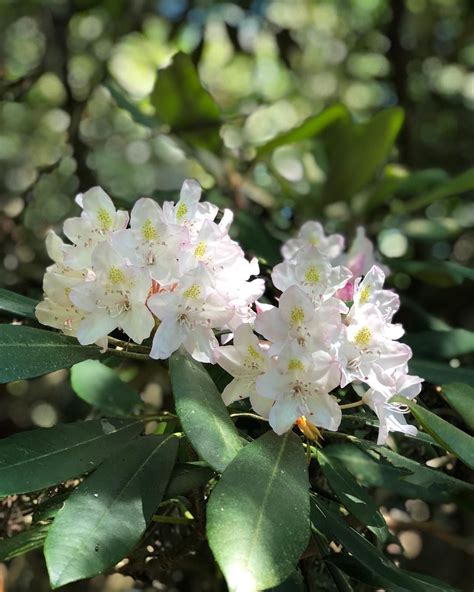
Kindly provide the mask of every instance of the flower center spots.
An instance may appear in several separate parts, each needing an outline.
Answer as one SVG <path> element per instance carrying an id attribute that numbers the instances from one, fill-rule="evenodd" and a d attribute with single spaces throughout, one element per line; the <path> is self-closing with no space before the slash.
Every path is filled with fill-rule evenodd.
<path id="1" fill-rule="evenodd" d="M 116 267 L 111 267 L 109 271 L 108 277 L 111 283 L 115 285 L 121 283 L 125 280 L 125 276 L 123 272 L 120 268 Z"/>
<path id="2" fill-rule="evenodd" d="M 207 249 L 206 245 L 204 241 L 200 241 L 196 247 L 194 253 L 195 257 L 199 259 L 203 258 L 205 254 Z"/>
<path id="3" fill-rule="evenodd" d="M 69 296 L 71 292 L 71 287 L 66 287 L 64 290 L 65 296 L 68 297 L 69 297 Z"/>
<path id="4" fill-rule="evenodd" d="M 112 218 L 108 212 L 103 208 L 98 209 L 97 217 L 102 230 L 104 231 L 108 231 L 112 229 L 113 223 Z"/>
<path id="5" fill-rule="evenodd" d="M 255 360 L 263 361 L 263 356 L 251 345 L 249 346 L 248 346 L 247 350 L 249 354 L 249 357 Z"/>
<path id="6" fill-rule="evenodd" d="M 145 240 L 150 242 L 157 239 L 157 234 L 156 230 L 153 225 L 151 219 L 147 218 L 142 226 L 142 235 Z"/>
<path id="7" fill-rule="evenodd" d="M 314 285 L 318 283 L 320 278 L 320 275 L 317 269 L 314 265 L 311 265 L 307 270 L 305 274 L 305 278 L 306 282 L 307 282 Z"/>
<path id="8" fill-rule="evenodd" d="M 185 203 L 180 203 L 178 206 L 176 214 L 176 217 L 178 221 L 181 221 L 183 217 L 187 214 L 187 207 Z"/>
<path id="9" fill-rule="evenodd" d="M 369 345 L 372 335 L 370 329 L 367 327 L 362 327 L 357 333 L 355 337 L 355 341 L 356 345 L 362 348 L 366 347 Z"/>
<path id="10" fill-rule="evenodd" d="M 304 366 L 300 359 L 294 358 L 295 359 L 290 359 L 288 363 L 288 370 L 291 371 L 299 370 L 304 371 Z"/>
<path id="11" fill-rule="evenodd" d="M 292 309 L 290 317 L 290 322 L 293 327 L 297 326 L 303 322 L 305 317 L 303 308 L 296 306 Z"/>
<path id="12" fill-rule="evenodd" d="M 359 301 L 361 305 L 365 304 L 368 300 L 370 295 L 370 288 L 368 287 L 364 287 L 361 292 L 360 296 Z"/>
<path id="13" fill-rule="evenodd" d="M 197 284 L 193 284 L 186 290 L 185 290 L 183 294 L 184 298 L 189 299 L 195 300 L 199 298 L 201 293 L 201 289 L 199 285 Z"/>
<path id="14" fill-rule="evenodd" d="M 313 247 L 317 247 L 319 245 L 320 241 L 318 236 L 314 235 L 312 235 L 309 241 L 310 243 Z"/>

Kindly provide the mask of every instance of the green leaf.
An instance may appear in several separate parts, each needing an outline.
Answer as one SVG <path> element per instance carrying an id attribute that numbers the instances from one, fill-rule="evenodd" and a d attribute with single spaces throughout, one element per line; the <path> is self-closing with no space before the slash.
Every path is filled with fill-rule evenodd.
<path id="1" fill-rule="evenodd" d="M 441 287 L 449 287 L 462 284 L 466 279 L 470 280 L 474 280 L 474 270 L 450 261 L 409 261 L 390 259 L 390 267 L 397 271 L 401 271 L 419 279 L 423 282 Z"/>
<path id="2" fill-rule="evenodd" d="M 241 245 L 246 252 L 254 255 L 264 260 L 267 264 L 272 266 L 277 264 L 281 259 L 280 251 L 281 243 L 268 229 L 265 224 L 260 218 L 245 211 L 238 211 L 234 219 L 233 236 Z"/>
<path id="3" fill-rule="evenodd" d="M 369 569 L 357 561 L 354 557 L 342 553 L 330 555 L 327 559 L 329 565 L 336 566 L 350 576 L 375 588 L 383 587 L 387 590 L 392 590 L 390 581 Z M 453 588 L 446 583 L 426 575 L 399 569 L 398 573 L 407 578 L 406 585 L 411 587 L 413 581 L 415 586 L 425 586 L 426 592 L 461 592 L 457 589 Z M 411 592 L 412 588 L 403 589 L 407 592 Z"/>
<path id="4" fill-rule="evenodd" d="M 123 558 L 139 541 L 163 497 L 175 460 L 178 442 L 174 436 L 146 436 L 120 449 L 104 463 L 73 492 L 57 515 L 48 533 L 45 544 L 45 556 L 51 584 L 53 588 L 102 573 Z"/>
<path id="5" fill-rule="evenodd" d="M 51 428 L 43 428 L 16 434 L 0 441 L 0 497 L 39 490 L 83 474 L 93 469 L 118 447 L 140 434 L 143 428 L 143 423 L 135 420 L 115 419 L 104 419 L 68 424 L 60 424 Z"/>
<path id="6" fill-rule="evenodd" d="M 410 400 L 403 397 L 395 397 L 394 400 L 399 400 L 406 404 L 420 425 L 438 442 L 447 450 L 463 461 L 467 465 L 471 468 L 474 468 L 474 438 L 466 433 L 447 422 L 435 414 Z"/>
<path id="7" fill-rule="evenodd" d="M 458 497 L 470 496 L 474 498 L 474 486 L 468 484 L 452 477 L 439 470 L 432 469 L 392 451 L 386 447 L 377 446 L 370 442 L 366 443 L 365 449 L 361 449 L 359 445 L 364 445 L 364 441 L 358 441 L 358 445 L 351 443 L 325 446 L 324 453 L 331 458 L 338 459 L 345 467 L 359 482 L 368 487 L 378 487 L 395 492 L 405 498 L 417 498 L 432 502 L 445 502 L 452 501 Z"/>
<path id="8" fill-rule="evenodd" d="M 279 135 L 257 148 L 257 158 L 267 153 L 272 151 L 281 146 L 298 142 L 310 139 L 316 136 L 335 122 L 341 120 L 347 120 L 349 116 L 347 109 L 342 105 L 334 105 L 315 115 L 311 116 L 305 120 L 298 126 Z"/>
<path id="9" fill-rule="evenodd" d="M 211 494 L 207 508 L 207 533 L 210 546 L 231 590 L 242 589 L 259 590 L 279 585 L 293 572 L 302 553 L 306 548 L 309 537 L 309 501 L 307 468 L 304 451 L 299 439 L 292 431 L 280 437 L 270 431 L 245 447 L 229 465 Z"/>
<path id="10" fill-rule="evenodd" d="M 150 128 L 154 128 L 158 126 L 159 122 L 153 117 L 147 115 L 136 105 L 128 99 L 118 85 L 113 82 L 114 81 L 108 80 L 104 85 L 110 92 L 118 107 L 127 111 L 135 122 L 143 126 Z"/>
<path id="11" fill-rule="evenodd" d="M 307 589 L 304 582 L 304 579 L 299 568 L 293 572 L 293 573 L 289 578 L 279 585 L 265 590 L 265 592 L 306 592 Z"/>
<path id="12" fill-rule="evenodd" d="M 190 463 L 182 463 L 175 466 L 168 485 L 165 496 L 167 499 L 185 495 L 186 494 L 193 490 L 203 486 L 213 477 L 214 473 L 209 467 L 201 466 Z"/>
<path id="13" fill-rule="evenodd" d="M 324 188 L 323 201 L 327 203 L 331 201 L 347 200 L 363 188 L 370 182 L 389 156 L 402 125 L 404 117 L 402 108 L 396 107 L 380 111 L 366 123 L 360 124 L 342 120 L 327 133 L 329 169 L 328 177 Z"/>
<path id="14" fill-rule="evenodd" d="M 474 430 L 474 388 L 462 383 L 453 383 L 451 384 L 443 385 L 441 394 L 458 413 L 469 427 Z"/>
<path id="15" fill-rule="evenodd" d="M 139 394 L 122 381 L 113 370 L 96 360 L 87 360 L 73 366 L 71 370 L 71 384 L 73 389 L 77 395 L 91 405 L 110 415 L 131 415 L 136 408 L 142 405 Z"/>
<path id="16" fill-rule="evenodd" d="M 425 207 L 441 199 L 443 199 L 469 191 L 474 189 L 474 167 L 438 186 L 434 189 L 425 194 L 416 197 L 400 206 L 400 207 L 404 213 L 412 212 Z"/>
<path id="17" fill-rule="evenodd" d="M 201 364 L 193 360 L 187 355 L 175 352 L 170 359 L 170 375 L 177 413 L 187 436 L 200 457 L 216 470 L 222 472 L 243 446 L 242 442 L 217 389 L 212 379 Z"/>
<path id="18" fill-rule="evenodd" d="M 410 373 L 417 374 L 429 382 L 436 385 L 440 385 L 453 382 L 461 382 L 474 386 L 474 369 L 461 367 L 457 368 L 453 368 L 447 364 L 418 359 L 412 359 L 409 363 Z"/>
<path id="19" fill-rule="evenodd" d="M 474 332 L 469 331 L 462 329 L 454 329 L 447 331 L 424 331 L 407 334 L 404 340 L 414 351 L 415 355 L 422 357 L 430 357 L 446 359 L 470 353 L 474 351 Z"/>
<path id="20" fill-rule="evenodd" d="M 37 524 L 11 537 L 0 540 L 0 561 L 6 561 L 23 554 L 43 546 L 50 524 Z"/>
<path id="21" fill-rule="evenodd" d="M 399 569 L 376 548 L 372 545 L 358 532 L 352 528 L 344 521 L 335 504 L 328 504 L 316 495 L 311 495 L 311 521 L 315 528 L 330 540 L 337 539 L 354 557 L 359 562 L 376 577 L 378 581 L 382 581 L 386 587 L 391 592 L 441 592 L 442 588 L 432 586 L 428 583 L 429 579 L 423 576 Z"/>
<path id="22" fill-rule="evenodd" d="M 35 377 L 64 368 L 68 368 L 77 363 L 89 358 L 96 358 L 100 356 L 100 349 L 95 346 L 81 346 L 76 339 L 67 337 L 59 333 L 20 325 L 8 325 L 2 324 L 0 328 L 0 357 L 2 361 L 0 369 L 0 383 L 6 383 L 16 380 Z"/>
<path id="23" fill-rule="evenodd" d="M 326 455 L 323 450 L 317 450 L 317 458 L 323 473 L 337 497 L 347 510 L 374 533 L 381 544 L 385 542 L 389 536 L 388 528 L 383 517 L 379 511 L 375 503 L 366 490 L 359 485 L 351 473 L 347 470 L 342 462 L 336 458 L 332 458 Z"/>
<path id="24" fill-rule="evenodd" d="M 24 318 L 35 319 L 35 308 L 38 302 L 32 299 L 14 292 L 3 289 L 0 289 L 0 312 L 4 312 L 11 316 Z"/>
<path id="25" fill-rule="evenodd" d="M 219 130 L 221 122 L 220 111 L 214 100 L 209 93 L 202 85 L 195 67 L 189 56 L 183 53 L 177 53 L 169 66 L 158 71 L 158 77 L 151 95 L 151 102 L 155 109 L 156 115 L 161 122 L 170 126 L 172 132 L 187 140 L 191 144 L 217 151 L 221 145 Z"/>

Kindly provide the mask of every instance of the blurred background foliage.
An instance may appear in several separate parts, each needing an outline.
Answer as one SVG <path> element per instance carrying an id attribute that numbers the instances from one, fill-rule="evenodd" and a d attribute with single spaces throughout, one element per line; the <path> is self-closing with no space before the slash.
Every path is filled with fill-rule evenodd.
<path id="1" fill-rule="evenodd" d="M 402 294 L 401 320 L 407 325 L 409 343 L 425 358 L 445 359 L 448 370 L 472 364 L 474 317 L 472 286 L 474 255 L 474 73 L 474 9 L 470 0 L 252 0 L 231 3 L 207 0 L 1 0 L 0 5 L 0 285 L 39 299 L 42 276 L 48 263 L 43 244 L 47 228 L 59 229 L 64 218 L 76 212 L 74 195 L 100 183 L 120 206 L 129 208 L 138 197 L 175 198 L 184 177 L 196 177 L 206 190 L 206 198 L 236 213 L 234 233 L 249 253 L 260 256 L 264 268 L 279 261 L 279 243 L 307 218 L 321 218 L 328 231 L 340 231 L 352 238 L 358 225 L 364 225 L 393 274 L 388 281 Z M 473 587 L 467 567 L 474 550 L 459 538 L 470 526 L 454 507 L 406 505 L 391 498 L 396 520 L 426 521 L 434 515 L 448 526 L 450 541 L 423 530 L 408 530 L 400 560 L 413 569 L 432 573 L 470 591 Z M 72 395 L 65 370 L 34 381 L 12 383 L 1 391 L 0 429 L 3 436 L 31 426 L 46 426 L 87 416 L 88 408 Z M 126 367 L 124 377 L 135 382 L 148 402 L 159 406 L 165 388 L 163 376 Z M 212 590 L 209 574 L 189 579 L 189 566 L 180 566 L 168 582 L 166 590 Z M 14 590 L 27 590 L 44 567 L 20 558 Z M 116 581 L 113 590 L 131 590 L 132 584 Z M 447 328 L 467 329 L 447 340 Z M 37 580 L 34 590 L 48 590 L 46 580 Z M 89 589 L 109 590 L 102 579 Z"/>

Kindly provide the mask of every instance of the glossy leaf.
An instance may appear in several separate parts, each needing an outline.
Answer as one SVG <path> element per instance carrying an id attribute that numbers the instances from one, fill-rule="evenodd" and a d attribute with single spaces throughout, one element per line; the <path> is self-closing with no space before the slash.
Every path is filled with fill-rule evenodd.
<path id="1" fill-rule="evenodd" d="M 452 501 L 458 497 L 474 497 L 474 487 L 437 470 L 425 466 L 415 461 L 400 455 L 386 447 L 379 447 L 368 441 L 365 449 L 360 449 L 360 441 L 358 445 L 350 443 L 325 446 L 324 451 L 328 457 L 338 459 L 353 476 L 362 484 L 368 487 L 378 487 L 395 492 L 405 498 L 417 498 L 432 502 L 445 501 Z"/>
<path id="2" fill-rule="evenodd" d="M 402 109 L 398 107 L 394 107 L 379 112 L 366 123 L 361 124 L 344 121 L 339 122 L 334 128 L 330 128 L 327 138 L 328 146 L 329 172 L 324 191 L 323 200 L 327 203 L 333 200 L 347 200 L 363 188 L 370 182 L 389 156 L 402 125 L 404 117 Z"/>
<path id="3" fill-rule="evenodd" d="M 155 109 L 156 115 L 160 122 L 169 125 L 172 132 L 177 133 L 192 144 L 213 150 L 217 150 L 221 144 L 219 129 L 221 121 L 219 108 L 209 93 L 202 85 L 195 67 L 190 57 L 183 53 L 177 53 L 169 66 L 158 71 L 158 77 L 151 95 L 151 102 Z"/>
<path id="4" fill-rule="evenodd" d="M 474 386 L 474 369 L 461 367 L 454 368 L 446 364 L 419 359 L 412 359 L 409 363 L 410 372 L 419 375 L 427 381 L 436 385 L 440 385 L 452 382 L 461 382 L 469 385 Z"/>
<path id="5" fill-rule="evenodd" d="M 458 413 L 469 427 L 474 430 L 474 388 L 462 383 L 455 383 L 451 384 L 443 385 L 442 390 L 442 395 L 448 402 Z"/>
<path id="6" fill-rule="evenodd" d="M 397 398 L 401 400 L 409 407 L 413 415 L 419 423 L 436 441 L 470 467 L 474 469 L 474 438 L 441 418 L 440 417 L 417 404 L 402 397 Z"/>
<path id="7" fill-rule="evenodd" d="M 98 346 L 81 346 L 77 340 L 55 332 L 18 325 L 9 325 L 1 324 L 0 329 L 0 358 L 2 362 L 0 369 L 0 383 L 5 383 L 16 380 L 35 377 L 64 368 L 68 368 L 77 363 L 90 358 L 96 358 L 101 355 Z"/>
<path id="8" fill-rule="evenodd" d="M 217 389 L 213 381 L 202 365 L 185 354 L 175 353 L 170 360 L 170 375 L 177 413 L 187 436 L 200 457 L 216 470 L 222 472 L 243 446 L 242 442 Z"/>
<path id="9" fill-rule="evenodd" d="M 131 415 L 136 408 L 142 405 L 140 395 L 119 378 L 116 372 L 107 366 L 96 360 L 87 360 L 73 366 L 71 370 L 71 384 L 73 389 L 77 395 L 91 405 L 110 415 Z"/>
<path id="10" fill-rule="evenodd" d="M 448 331 L 424 331 L 417 333 L 408 334 L 404 340 L 411 347 L 416 355 L 422 357 L 428 357 L 442 359 L 448 359 L 469 353 L 474 352 L 474 332 L 461 329 L 453 329 Z"/>
<path id="11" fill-rule="evenodd" d="M 143 429 L 143 423 L 135 420 L 115 419 L 103 419 L 67 424 L 60 424 L 51 428 L 43 428 L 16 434 L 0 441 L 0 496 L 36 491 L 81 475 L 93 469 L 112 453 L 121 445 L 136 437 Z"/>
<path id="12" fill-rule="evenodd" d="M 278 147 L 310 139 L 316 136 L 336 121 L 343 119 L 347 120 L 349 116 L 347 109 L 342 105 L 334 105 L 321 112 L 306 119 L 298 126 L 280 134 L 257 148 L 257 158 L 278 148 Z"/>
<path id="13" fill-rule="evenodd" d="M 56 588 L 65 584 L 102 573 L 119 561 L 137 544 L 151 519 L 165 492 L 175 460 L 178 441 L 174 436 L 146 436 L 120 449 L 104 463 L 73 492 L 57 515 L 48 533 L 45 544 L 45 554 L 51 585 Z"/>
<path id="14" fill-rule="evenodd" d="M 0 540 L 0 561 L 6 561 L 18 556 L 26 553 L 43 546 L 50 524 L 37 524 L 19 533 L 7 538 Z"/>
<path id="15" fill-rule="evenodd" d="M 377 507 L 375 503 L 366 490 L 359 485 L 352 474 L 347 470 L 342 462 L 336 458 L 325 455 L 323 450 L 317 450 L 317 458 L 323 473 L 337 497 L 350 513 L 366 526 L 374 533 L 381 544 L 385 542 L 389 535 L 388 529 L 384 519 Z"/>
<path id="16" fill-rule="evenodd" d="M 207 533 L 210 546 L 231 590 L 240 589 L 259 590 L 278 585 L 290 576 L 307 545 L 309 536 L 309 484 L 304 450 L 298 437 L 292 431 L 280 437 L 270 431 L 245 447 L 229 465 L 211 494 L 207 509 Z"/>
<path id="17" fill-rule="evenodd" d="M 293 574 L 282 583 L 274 587 L 266 589 L 265 592 L 306 592 L 307 589 L 304 582 L 304 579 L 300 570 L 298 569 L 293 572 Z"/>
<path id="18" fill-rule="evenodd" d="M 440 592 L 445 589 L 437 586 L 445 585 L 438 581 L 435 586 L 423 576 L 400 569 L 392 562 L 380 553 L 378 549 L 372 545 L 357 531 L 348 525 L 343 519 L 335 504 L 328 504 L 318 496 L 311 495 L 311 521 L 315 528 L 330 540 L 336 540 L 344 546 L 348 552 L 380 581 L 392 592 Z M 451 589 L 447 585 L 446 590 Z"/>
<path id="19" fill-rule="evenodd" d="M 27 297 L 5 289 L 0 289 L 0 313 L 6 313 L 11 316 L 24 318 L 35 319 L 35 307 L 39 302 Z"/>

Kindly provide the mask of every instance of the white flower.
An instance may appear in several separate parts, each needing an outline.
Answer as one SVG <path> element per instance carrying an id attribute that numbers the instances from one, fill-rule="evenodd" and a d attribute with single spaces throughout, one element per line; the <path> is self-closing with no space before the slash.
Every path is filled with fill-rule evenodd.
<path id="1" fill-rule="evenodd" d="M 178 225 L 165 223 L 161 208 L 153 199 L 143 198 L 136 202 L 131 212 L 130 223 L 130 229 L 115 232 L 112 236 L 111 240 L 113 247 L 134 265 L 146 268 L 150 271 L 151 277 L 161 285 L 169 284 L 177 281 L 182 274 L 179 264 L 179 259 L 183 246 L 188 240 L 188 234 L 185 227 Z"/>
<path id="2" fill-rule="evenodd" d="M 164 221 L 169 224 L 185 225 L 192 234 L 198 233 L 203 223 L 207 220 L 213 221 L 218 213 L 218 207 L 208 202 L 199 203 L 201 195 L 201 187 L 198 182 L 193 179 L 186 179 L 182 186 L 180 194 L 180 200 L 175 204 L 172 202 L 164 202 L 163 207 L 163 211 Z"/>
<path id="3" fill-rule="evenodd" d="M 400 307 L 400 301 L 399 297 L 393 290 L 384 290 L 383 286 L 385 279 L 385 275 L 382 269 L 374 264 L 361 281 L 356 280 L 353 296 L 354 305 L 353 310 L 364 305 L 369 303 L 375 305 L 386 321 L 391 321 L 394 315 Z"/>
<path id="4" fill-rule="evenodd" d="M 92 252 L 98 244 L 108 238 L 113 231 L 124 229 L 128 222 L 128 212 L 116 210 L 110 197 L 99 187 L 94 187 L 81 196 L 78 196 L 77 200 L 83 211 L 80 217 L 70 218 L 65 221 L 63 227 L 64 233 L 76 248 L 67 249 L 64 259 L 64 264 L 75 269 L 79 269 L 90 266 Z"/>
<path id="5" fill-rule="evenodd" d="M 312 301 L 316 305 L 330 298 L 352 278 L 351 270 L 340 266 L 334 267 L 330 264 L 328 258 L 323 256 L 317 248 L 310 246 L 301 248 L 291 260 L 287 260 L 275 266 L 272 272 L 272 281 L 277 288 L 283 291 L 294 285 L 298 286 L 311 297 Z"/>
<path id="6" fill-rule="evenodd" d="M 342 327 L 340 311 L 340 302 L 332 299 L 322 304 L 317 310 L 308 296 L 297 286 L 292 286 L 281 294 L 278 308 L 272 308 L 257 315 L 255 322 L 255 330 L 272 343 L 270 350 L 271 355 L 278 354 L 289 340 L 295 340 L 300 347 L 313 351 L 323 344 L 328 344 L 337 338 Z"/>
<path id="7" fill-rule="evenodd" d="M 417 427 L 407 424 L 405 418 L 405 414 L 409 409 L 402 404 L 390 402 L 390 399 L 396 395 L 400 395 L 409 399 L 416 397 L 420 392 L 423 379 L 417 376 L 411 376 L 401 371 L 395 371 L 391 377 L 391 383 L 389 391 L 383 393 L 371 388 L 363 395 L 363 400 L 377 415 L 380 423 L 377 444 L 385 444 L 390 432 L 399 432 L 414 436 L 417 434 Z"/>
<path id="8" fill-rule="evenodd" d="M 72 302 L 80 309 L 88 313 L 79 325 L 77 332 L 78 341 L 82 344 L 90 344 L 106 336 L 114 330 L 120 327 L 135 343 L 140 343 L 149 336 L 154 326 L 154 318 L 145 304 L 152 284 L 149 271 L 128 265 L 121 255 L 106 242 L 102 242 L 94 250 L 92 254 L 92 269 L 95 275 L 95 279 L 91 281 L 84 281 L 72 288 L 70 295 Z"/>
<path id="9" fill-rule="evenodd" d="M 329 259 L 333 259 L 337 257 L 341 254 L 344 247 L 344 236 L 336 234 L 326 236 L 323 227 L 319 222 L 310 221 L 303 224 L 299 231 L 296 239 L 290 239 L 282 246 L 282 254 L 285 260 L 293 258 L 300 248 L 310 246 L 315 247 L 319 250 L 321 254 Z"/>
<path id="10" fill-rule="evenodd" d="M 234 310 L 214 289 L 212 276 L 202 263 L 197 268 L 182 278 L 177 288 L 169 292 L 158 292 L 149 298 L 148 305 L 151 311 L 156 315 L 160 322 L 154 337 L 152 346 L 151 357 L 157 359 L 166 359 L 182 345 L 197 360 L 203 362 L 214 362 L 214 351 L 219 345 L 211 329 L 220 328 L 234 315 Z"/>
<path id="11" fill-rule="evenodd" d="M 342 416 L 340 408 L 335 399 L 327 393 L 333 388 L 335 384 L 328 384 L 328 377 L 326 365 L 320 365 L 315 357 L 304 353 L 295 344 L 290 344 L 283 350 L 274 366 L 264 374 L 257 377 L 256 382 L 257 393 L 274 401 L 269 416 L 270 425 L 277 434 L 282 434 L 290 429 L 301 416 L 315 425 L 331 430 L 337 430 Z"/>
<path id="12" fill-rule="evenodd" d="M 249 324 L 241 324 L 235 331 L 233 339 L 233 345 L 220 347 L 216 351 L 216 362 L 234 378 L 225 388 L 222 395 L 225 404 L 229 405 L 236 401 L 249 397 L 253 409 L 261 415 L 268 418 L 272 403 L 268 398 L 258 395 L 256 389 L 256 378 L 267 370 L 271 362 L 267 352 L 268 346 L 260 342 L 253 332 Z"/>

